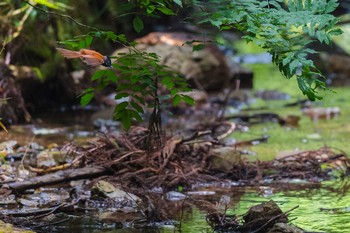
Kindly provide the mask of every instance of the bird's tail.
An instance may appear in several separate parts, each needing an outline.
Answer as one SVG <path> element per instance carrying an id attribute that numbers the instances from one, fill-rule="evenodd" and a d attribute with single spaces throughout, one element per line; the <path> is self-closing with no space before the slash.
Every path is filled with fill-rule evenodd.
<path id="1" fill-rule="evenodd" d="M 80 58 L 82 56 L 80 52 L 76 51 L 69 50 L 60 48 L 56 48 L 57 51 L 63 56 L 67 58 Z"/>

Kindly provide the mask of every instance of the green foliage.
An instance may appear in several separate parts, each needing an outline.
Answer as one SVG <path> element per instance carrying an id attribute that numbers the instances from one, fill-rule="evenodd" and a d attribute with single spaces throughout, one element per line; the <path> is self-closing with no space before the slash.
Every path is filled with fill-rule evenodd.
<path id="1" fill-rule="evenodd" d="M 127 15 L 131 12 L 137 12 L 133 19 L 133 27 L 135 31 L 139 33 L 143 30 L 144 26 L 141 16 L 154 17 L 158 18 L 160 14 L 169 15 L 177 15 L 174 9 L 182 7 L 182 0 L 139 0 L 133 1 L 128 1 L 128 3 L 123 4 L 122 8 L 122 12 L 119 12 L 120 15 Z"/>
<path id="2" fill-rule="evenodd" d="M 20 36 L 24 28 L 25 23 L 32 17 L 36 16 L 35 12 L 32 7 L 31 7 L 25 3 L 20 3 L 16 1 L 12 1 L 6 0 L 8 1 L 0 1 L 0 55 L 7 45 Z M 32 0 L 31 4 L 44 6 L 49 9 L 62 10 L 69 8 L 69 6 L 62 2 L 58 1 L 50 2 L 52 1 L 36 0 Z"/>
<path id="3" fill-rule="evenodd" d="M 80 103 L 84 106 L 90 103 L 94 96 L 96 91 L 102 90 L 107 86 L 111 84 L 116 84 L 116 94 L 115 99 L 120 101 L 115 108 L 114 115 L 114 119 L 122 122 L 123 126 L 127 129 L 132 125 L 132 120 L 143 121 L 142 116 L 145 107 L 155 108 L 160 106 L 154 106 L 154 100 L 157 96 L 156 92 L 159 88 L 157 84 L 161 84 L 169 93 L 159 97 L 164 100 L 171 98 L 173 99 L 173 104 L 178 105 L 181 101 L 190 104 L 194 104 L 193 99 L 183 93 L 191 90 L 188 86 L 186 80 L 177 73 L 165 66 L 159 64 L 159 58 L 157 54 L 138 51 L 133 43 L 128 43 L 124 34 L 117 35 L 110 31 L 91 32 L 88 34 L 77 37 L 71 40 L 60 42 L 62 44 L 68 45 L 76 49 L 84 48 L 88 42 L 91 43 L 94 37 L 102 38 L 116 42 L 116 41 L 129 46 L 129 53 L 120 53 L 110 59 L 117 61 L 112 65 L 114 69 L 108 69 L 98 70 L 91 76 L 91 81 L 99 83 L 95 89 L 91 87 L 87 89 L 82 93 Z"/>
<path id="4" fill-rule="evenodd" d="M 142 31 L 144 27 L 143 21 L 137 16 L 133 19 L 133 26 L 136 32 L 138 32 L 138 33 Z"/>
<path id="5" fill-rule="evenodd" d="M 141 116 L 144 112 L 144 107 L 149 107 L 153 108 L 159 106 L 153 106 L 154 100 L 156 97 L 156 93 L 158 90 L 158 80 L 167 90 L 174 101 L 181 101 L 190 102 L 189 97 L 179 93 L 189 91 L 191 91 L 185 79 L 166 67 L 159 64 L 159 58 L 156 54 L 152 53 L 141 52 L 134 48 L 129 53 L 123 54 L 118 54 L 116 58 L 118 62 L 112 65 L 116 71 L 117 74 L 114 78 L 115 72 L 113 72 L 108 75 L 104 76 L 107 82 L 118 82 L 116 90 L 117 94 L 115 97 L 116 100 L 129 99 L 118 104 L 115 109 L 114 116 L 115 120 L 121 120 L 125 128 L 129 128 L 131 124 L 131 118 L 139 121 L 143 120 Z M 162 96 L 162 99 L 167 98 L 166 96 Z"/>
<path id="6" fill-rule="evenodd" d="M 338 5 L 337 0 L 291 0 L 287 1 L 281 0 L 212 0 L 210 1 L 194 1 L 203 11 L 199 15 L 202 19 L 201 23 L 208 22 L 222 30 L 234 28 L 239 30 L 244 34 L 244 38 L 249 42 L 254 42 L 272 54 L 272 60 L 288 80 L 296 75 L 300 89 L 310 100 L 321 99 L 317 92 L 318 88 L 325 89 L 325 83 L 322 75 L 314 65 L 313 61 L 308 58 L 308 54 L 317 52 L 313 50 L 305 47 L 315 40 L 328 44 L 331 42 L 331 37 L 342 33 L 340 29 L 334 27 L 339 20 L 330 14 Z"/>
<path id="7" fill-rule="evenodd" d="M 329 45 L 332 36 L 340 34 L 341 30 L 334 28 L 338 20 L 330 14 L 339 4 L 334 0 L 215 0 L 205 1 L 193 0 L 188 2 L 192 2 L 203 10 L 198 16 L 202 18 L 201 23 L 209 23 L 223 30 L 234 28 L 240 30 L 248 42 L 254 42 L 271 53 L 273 60 L 283 75 L 289 79 L 296 76 L 299 87 L 303 93 L 313 100 L 322 98 L 317 94 L 318 88 L 325 89 L 325 84 L 320 73 L 307 55 L 317 52 L 305 46 L 316 40 Z M 88 104 L 94 96 L 95 92 L 100 90 L 112 83 L 117 85 L 117 92 L 116 99 L 120 101 L 115 110 L 114 118 L 120 120 L 126 128 L 130 127 L 133 119 L 140 121 L 145 107 L 155 107 L 155 101 L 152 106 L 152 99 L 156 98 L 156 90 L 158 90 L 158 81 L 169 93 L 160 99 L 172 98 L 172 102 L 175 106 L 182 101 L 192 104 L 193 100 L 182 93 L 189 90 L 186 81 L 167 67 L 159 65 L 159 59 L 156 54 L 146 53 L 138 51 L 133 43 L 129 43 L 123 34 L 116 34 L 111 31 L 104 31 L 74 22 L 79 25 L 94 30 L 86 34 L 60 43 L 62 43 L 74 49 L 89 47 L 97 39 L 109 40 L 130 47 L 129 52 L 112 58 L 114 62 L 113 66 L 114 70 L 99 70 L 90 78 L 99 85 L 95 88 L 89 88 L 83 93 L 81 101 L 83 105 Z M 144 28 L 143 17 L 158 17 L 162 15 L 175 15 L 183 5 L 182 0 L 131 0 L 122 4 L 123 11 L 127 14 L 133 14 L 132 26 L 136 32 L 141 32 Z M 193 47 L 194 51 L 202 49 L 204 45 L 196 43 Z"/>

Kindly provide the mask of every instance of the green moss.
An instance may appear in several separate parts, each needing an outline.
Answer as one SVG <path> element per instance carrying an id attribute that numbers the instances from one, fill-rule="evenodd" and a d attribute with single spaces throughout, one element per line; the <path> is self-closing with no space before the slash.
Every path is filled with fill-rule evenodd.
<path id="1" fill-rule="evenodd" d="M 321 119 L 316 122 L 312 121 L 308 116 L 303 115 L 300 106 L 296 107 L 283 107 L 284 104 L 298 100 L 306 99 L 299 89 L 295 79 L 286 80 L 272 64 L 255 64 L 248 67 L 254 71 L 254 90 L 277 90 L 289 94 L 292 98 L 287 101 L 258 101 L 250 107 L 255 108 L 266 107 L 265 110 L 256 111 L 253 113 L 264 112 L 278 113 L 281 117 L 289 115 L 295 115 L 300 116 L 299 127 L 294 129 L 282 127 L 276 123 L 268 123 L 251 126 L 249 132 L 237 132 L 233 134 L 233 137 L 240 141 L 253 139 L 265 134 L 269 135 L 269 139 L 267 143 L 254 146 L 247 149 L 257 154 L 256 158 L 264 160 L 272 159 L 282 151 L 301 150 L 310 150 L 319 149 L 320 147 L 327 146 L 340 149 L 350 154 L 350 144 L 346 141 L 350 134 L 350 123 L 347 118 L 350 114 L 350 108 L 348 108 L 348 101 L 350 101 L 350 92 L 348 88 L 331 88 L 336 92 L 327 91 L 319 93 L 325 98 L 321 101 L 312 102 L 315 107 L 339 107 L 341 111 L 341 115 L 331 120 L 323 120 Z"/>

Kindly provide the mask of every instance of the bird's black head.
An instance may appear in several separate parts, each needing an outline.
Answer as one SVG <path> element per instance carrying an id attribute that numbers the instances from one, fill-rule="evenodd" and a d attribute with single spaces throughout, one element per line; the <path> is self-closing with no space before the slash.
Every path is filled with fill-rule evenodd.
<path id="1" fill-rule="evenodd" d="M 104 62 L 101 64 L 106 67 L 113 68 L 112 65 L 112 64 L 111 60 L 109 56 L 104 56 L 104 60 L 103 58 Z"/>

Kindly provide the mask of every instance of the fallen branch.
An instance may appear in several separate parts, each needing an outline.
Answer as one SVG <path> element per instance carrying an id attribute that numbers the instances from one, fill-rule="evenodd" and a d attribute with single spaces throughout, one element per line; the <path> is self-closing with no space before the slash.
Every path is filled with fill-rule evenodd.
<path id="1" fill-rule="evenodd" d="M 33 189 L 44 186 L 75 180 L 98 177 L 109 173 L 111 172 L 108 168 L 100 166 L 96 167 L 88 167 L 77 169 L 72 169 L 61 171 L 55 173 L 31 178 L 24 181 L 12 183 L 8 184 L 10 189 L 16 193 L 20 193 L 28 189 Z"/>

